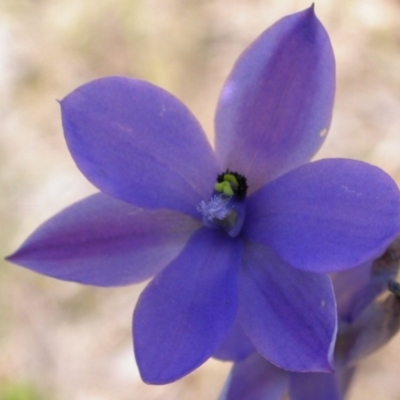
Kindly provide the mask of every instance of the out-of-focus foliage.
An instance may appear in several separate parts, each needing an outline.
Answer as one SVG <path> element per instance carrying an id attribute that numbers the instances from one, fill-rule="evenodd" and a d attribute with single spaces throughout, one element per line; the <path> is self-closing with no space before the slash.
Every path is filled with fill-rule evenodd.
<path id="1" fill-rule="evenodd" d="M 4 387 L 0 389 L 0 399 L 5 400 L 46 400 L 47 398 L 41 396 L 38 392 L 32 385 L 20 383 L 9 383 Z"/>

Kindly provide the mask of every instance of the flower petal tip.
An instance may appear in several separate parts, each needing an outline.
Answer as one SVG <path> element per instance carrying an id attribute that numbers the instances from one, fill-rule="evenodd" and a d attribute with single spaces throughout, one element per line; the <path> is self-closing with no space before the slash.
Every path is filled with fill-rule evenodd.
<path id="1" fill-rule="evenodd" d="M 14 253 L 12 254 L 5 257 L 4 256 L 4 260 L 9 262 L 13 262 L 13 257 Z"/>
<path id="2" fill-rule="evenodd" d="M 4 259 L 6 261 L 10 262 L 14 264 L 19 264 L 19 262 L 21 258 L 21 250 L 20 248 L 18 249 L 9 255 L 5 256 Z"/>
<path id="3" fill-rule="evenodd" d="M 311 368 L 306 368 L 303 370 L 293 371 L 291 372 L 312 373 L 330 373 L 335 372 L 335 370 L 333 356 L 329 354 L 327 358 L 325 359 L 321 359 L 319 363 L 317 365 L 317 363 Z"/>
<path id="4" fill-rule="evenodd" d="M 326 363 L 321 370 L 321 372 L 323 372 L 330 373 L 335 372 L 334 360 L 333 351 L 330 351 L 327 358 Z M 332 349 L 334 349 L 334 347 L 336 340 L 334 340 L 333 343 Z"/>
<path id="5" fill-rule="evenodd" d="M 142 380 L 145 384 L 154 385 L 162 385 L 172 383 L 181 378 L 181 376 L 166 376 L 162 375 L 162 372 L 156 375 L 155 376 L 154 371 L 148 372 L 150 371 L 145 371 L 141 368 L 139 363 L 138 365 L 139 372 Z"/>
<path id="6" fill-rule="evenodd" d="M 316 368 L 309 372 L 331 373 L 335 372 L 334 353 L 335 346 L 336 342 L 337 327 L 337 323 L 336 326 L 329 349 L 325 359 L 322 359 L 322 356 L 320 361 L 320 365 L 316 366 Z"/>

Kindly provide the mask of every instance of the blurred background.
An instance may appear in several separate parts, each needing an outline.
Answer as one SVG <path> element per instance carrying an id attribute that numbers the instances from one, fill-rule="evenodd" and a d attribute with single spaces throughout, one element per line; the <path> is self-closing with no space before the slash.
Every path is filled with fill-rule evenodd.
<path id="1" fill-rule="evenodd" d="M 213 132 L 213 114 L 222 83 L 242 50 L 267 27 L 281 17 L 308 7 L 311 0 L 4 0 L 0 0 L 0 259 L 15 249 L 34 228 L 65 206 L 95 191 L 75 167 L 64 142 L 57 102 L 76 87 L 95 78 L 110 75 L 124 75 L 146 79 L 170 91 L 184 101 L 199 119 L 212 139 Z M 130 326 L 132 311 L 143 285 L 114 289 L 101 289 L 60 282 L 0 261 L 0 400 L 187 400 L 216 399 L 230 367 L 229 363 L 210 361 L 181 381 L 165 386 L 147 386 L 141 382 L 134 361 Z M 337 59 L 337 93 L 333 123 L 329 137 L 318 157 L 347 157 L 361 159 L 378 165 L 400 181 L 400 0 L 315 0 L 316 12 L 330 34 Z M 362 363 L 348 400 L 371 399 L 400 400 L 400 334 L 393 341 Z"/>

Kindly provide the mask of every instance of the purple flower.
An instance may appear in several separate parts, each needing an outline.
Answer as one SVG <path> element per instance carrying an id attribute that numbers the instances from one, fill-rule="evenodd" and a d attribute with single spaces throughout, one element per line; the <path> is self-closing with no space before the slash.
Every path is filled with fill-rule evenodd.
<path id="1" fill-rule="evenodd" d="M 400 198 L 397 186 L 385 172 L 365 163 L 343 158 L 309 162 L 324 141 L 330 125 L 334 94 L 334 59 L 328 36 L 311 8 L 284 18 L 261 35 L 239 58 L 221 93 L 215 118 L 216 136 L 214 153 L 198 122 L 181 102 L 165 91 L 146 82 L 120 77 L 99 79 L 80 87 L 61 101 L 63 126 L 68 147 L 77 165 L 87 178 L 102 191 L 69 207 L 37 229 L 9 260 L 48 276 L 99 286 L 127 285 L 154 277 L 140 297 L 133 316 L 135 354 L 143 381 L 160 385 L 173 381 L 192 371 L 208 359 L 235 330 L 233 326 L 240 326 L 260 354 L 282 368 L 297 371 L 326 371 L 331 369 L 332 351 L 337 327 L 334 295 L 327 272 L 353 267 L 380 254 L 400 231 Z"/>
<path id="2" fill-rule="evenodd" d="M 238 359 L 229 376 L 219 400 L 279 400 L 286 398 L 293 400 L 343 400 L 353 378 L 358 361 L 387 343 L 400 329 L 400 286 L 392 280 L 399 270 L 400 254 L 400 239 L 397 239 L 381 257 L 349 270 L 336 273 L 333 277 L 333 282 L 338 304 L 339 328 L 335 351 L 335 373 L 303 373 L 289 372 L 278 368 L 259 355 L 240 331 L 238 326 L 235 336 L 231 335 L 230 342 L 225 341 L 218 353 Z M 383 300 L 376 300 L 388 287 L 393 292 Z M 239 353 L 233 349 L 241 348 L 242 359 L 239 360 Z"/>

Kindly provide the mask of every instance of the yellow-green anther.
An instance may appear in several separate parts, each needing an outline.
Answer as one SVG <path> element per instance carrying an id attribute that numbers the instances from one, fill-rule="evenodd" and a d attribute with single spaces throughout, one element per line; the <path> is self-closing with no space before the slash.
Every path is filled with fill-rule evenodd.
<path id="1" fill-rule="evenodd" d="M 224 182 L 219 182 L 214 185 L 214 190 L 219 192 L 223 192 L 223 188 Z"/>
<path id="2" fill-rule="evenodd" d="M 217 183 L 214 186 L 214 190 L 215 190 L 224 194 L 225 195 L 229 196 L 233 196 L 234 193 L 231 186 L 229 182 L 225 181 Z"/>
<path id="3" fill-rule="evenodd" d="M 224 174 L 223 178 L 224 180 L 225 181 L 233 183 L 237 188 L 239 185 L 239 183 L 236 177 L 232 174 Z"/>

